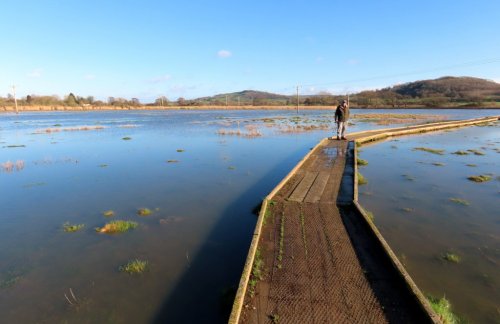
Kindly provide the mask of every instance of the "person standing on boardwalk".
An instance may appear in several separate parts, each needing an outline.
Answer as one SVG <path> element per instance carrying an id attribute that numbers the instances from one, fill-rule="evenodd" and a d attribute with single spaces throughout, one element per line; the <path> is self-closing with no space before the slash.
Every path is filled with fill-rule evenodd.
<path id="1" fill-rule="evenodd" d="M 343 139 L 344 140 L 346 139 L 345 134 L 347 126 L 347 122 L 349 118 L 349 105 L 347 101 L 343 100 L 341 104 L 337 106 L 335 113 L 335 121 L 337 124 L 337 140 Z"/>

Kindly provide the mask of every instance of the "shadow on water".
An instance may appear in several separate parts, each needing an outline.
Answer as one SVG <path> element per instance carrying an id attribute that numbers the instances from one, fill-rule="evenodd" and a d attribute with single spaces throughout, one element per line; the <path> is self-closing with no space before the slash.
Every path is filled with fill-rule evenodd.
<path id="1" fill-rule="evenodd" d="M 255 216 L 252 212 L 262 200 L 291 168 L 304 153 L 303 147 L 286 158 L 269 172 L 237 199 L 228 206 L 220 219 L 214 226 L 207 236 L 200 249 L 172 291 L 166 298 L 151 323 L 227 323 L 250 244 L 256 221 Z M 243 230 L 241 223 L 245 223 Z"/>

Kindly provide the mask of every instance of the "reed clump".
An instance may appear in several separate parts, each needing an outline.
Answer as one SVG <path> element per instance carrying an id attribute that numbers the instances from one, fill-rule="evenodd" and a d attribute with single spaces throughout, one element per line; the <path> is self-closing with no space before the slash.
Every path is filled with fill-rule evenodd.
<path id="1" fill-rule="evenodd" d="M 468 180 L 479 183 L 484 182 L 490 181 L 493 178 L 489 175 L 475 175 L 467 177 Z"/>
<path id="2" fill-rule="evenodd" d="M 152 214 L 152 211 L 148 208 L 140 208 L 137 210 L 137 214 L 140 216 L 147 216 Z"/>
<path id="3" fill-rule="evenodd" d="M 67 222 L 63 224 L 63 230 L 66 232 L 76 232 L 84 228 L 86 226 L 83 224 L 71 224 L 68 222 Z"/>
<path id="4" fill-rule="evenodd" d="M 112 234 L 123 233 L 131 229 L 135 229 L 138 225 L 138 223 L 136 222 L 130 221 L 116 220 L 110 222 L 106 224 L 102 227 L 100 228 L 96 228 L 96 231 L 100 233 Z"/>
<path id="5" fill-rule="evenodd" d="M 135 259 L 130 261 L 126 264 L 119 267 L 119 271 L 125 272 L 129 274 L 141 274 L 148 269 L 148 261 L 144 260 Z"/>
<path id="6" fill-rule="evenodd" d="M 430 153 L 439 155 L 443 155 L 445 151 L 446 150 L 440 149 L 436 149 L 424 147 L 416 147 L 412 150 L 422 151 Z"/>

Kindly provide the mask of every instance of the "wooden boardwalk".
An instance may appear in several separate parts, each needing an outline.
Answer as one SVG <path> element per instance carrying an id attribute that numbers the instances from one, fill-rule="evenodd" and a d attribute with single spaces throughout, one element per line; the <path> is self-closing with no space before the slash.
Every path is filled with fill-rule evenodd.
<path id="1" fill-rule="evenodd" d="M 366 142 L 388 137 L 494 121 L 494 119 L 442 123 L 351 134 L 350 141 L 324 140 L 318 144 L 276 189 L 265 199 L 229 323 L 439 323 L 438 318 L 370 220 L 366 216 L 357 201 L 355 140 Z"/>

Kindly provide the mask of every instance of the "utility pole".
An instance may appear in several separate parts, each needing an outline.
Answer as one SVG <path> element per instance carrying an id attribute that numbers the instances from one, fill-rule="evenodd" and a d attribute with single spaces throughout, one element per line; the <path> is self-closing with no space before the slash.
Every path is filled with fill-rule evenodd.
<path id="1" fill-rule="evenodd" d="M 16 114 L 19 114 L 17 103 L 16 92 L 15 87 L 16 89 L 15 85 L 12 85 L 13 93 L 14 100 L 15 106 Z"/>
<path id="2" fill-rule="evenodd" d="M 297 104 L 296 111 L 298 115 L 299 112 L 299 87 L 297 84 L 296 89 L 296 94 Z"/>

